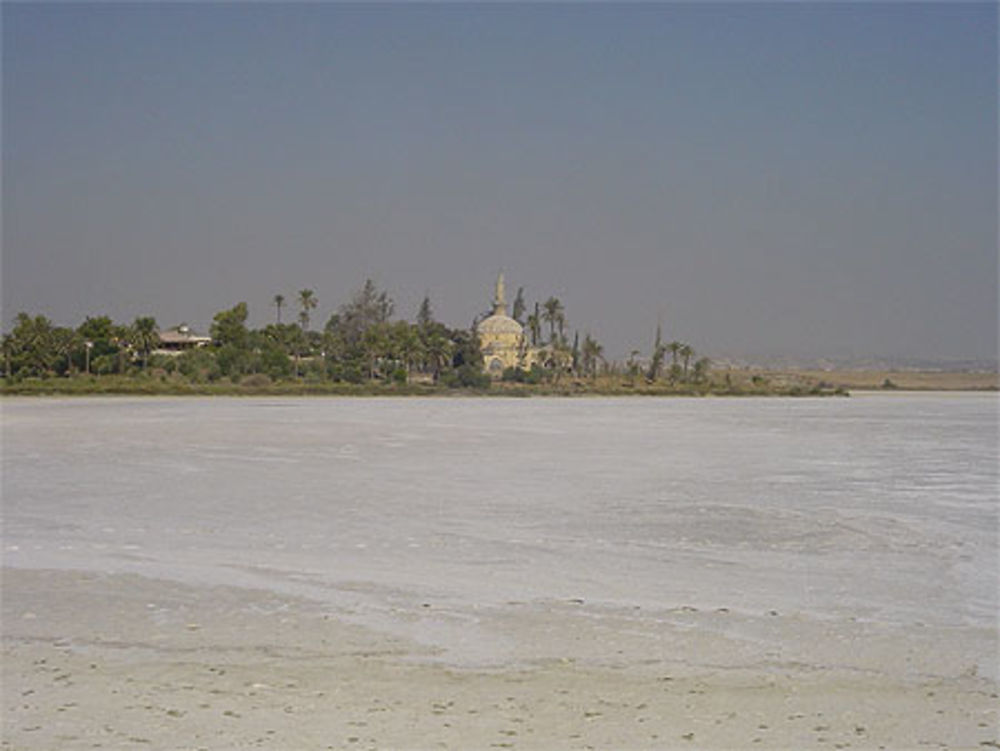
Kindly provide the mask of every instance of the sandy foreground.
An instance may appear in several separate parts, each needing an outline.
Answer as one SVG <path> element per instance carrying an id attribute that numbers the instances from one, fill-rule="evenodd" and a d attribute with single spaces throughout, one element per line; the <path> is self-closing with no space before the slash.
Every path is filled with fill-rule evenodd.
<path id="1" fill-rule="evenodd" d="M 191 586 L 133 576 L 60 571 L 6 569 L 3 573 L 3 749 L 139 748 L 154 749 L 719 748 L 999 748 L 997 685 L 968 668 L 961 645 L 942 646 L 936 632 L 896 631 L 852 621 L 823 624 L 776 613 L 753 619 L 733 612 L 677 608 L 655 629 L 636 627 L 628 612 L 602 611 L 582 602 L 512 603 L 483 614 L 483 620 L 511 643 L 519 659 L 476 667 L 458 667 L 424 646 L 354 624 L 320 604 L 260 590 Z M 429 608 L 400 617 L 446 624 L 449 615 Z M 759 643 L 745 637 L 761 628 Z"/>

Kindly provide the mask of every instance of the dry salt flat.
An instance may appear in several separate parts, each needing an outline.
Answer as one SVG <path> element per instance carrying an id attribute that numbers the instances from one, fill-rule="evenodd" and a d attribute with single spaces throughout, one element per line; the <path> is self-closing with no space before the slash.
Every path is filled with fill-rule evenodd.
<path id="1" fill-rule="evenodd" d="M 995 394 L 893 394 L 834 399 L 510 399 L 162 398 L 10 399 L 3 401 L 3 735 L 4 749 L 99 748 L 997 748 L 998 426 Z"/>

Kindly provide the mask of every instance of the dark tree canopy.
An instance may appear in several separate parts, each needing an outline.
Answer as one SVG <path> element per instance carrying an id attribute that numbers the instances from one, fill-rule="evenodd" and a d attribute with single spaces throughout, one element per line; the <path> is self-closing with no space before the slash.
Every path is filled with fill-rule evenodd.
<path id="1" fill-rule="evenodd" d="M 526 309 L 526 305 L 523 293 L 523 287 L 519 287 L 516 294 L 513 304 L 511 317 L 523 325 L 524 323 L 523 317 Z"/>
<path id="2" fill-rule="evenodd" d="M 434 318 L 429 296 L 425 295 L 417 314 L 417 324 L 422 328 L 426 328 L 434 322 Z"/>
<path id="3" fill-rule="evenodd" d="M 368 329 L 378 324 L 387 323 L 393 314 L 395 306 L 387 292 L 378 290 L 371 279 L 367 279 L 361 290 L 355 293 L 350 301 L 340 307 L 337 314 L 331 317 L 326 327 L 328 331 L 335 330 L 351 345 L 357 344 Z"/>
<path id="4" fill-rule="evenodd" d="M 246 346 L 248 334 L 246 323 L 248 312 L 247 303 L 241 302 L 228 310 L 221 311 L 214 316 L 213 323 L 211 327 L 211 335 L 214 343 L 220 346 L 230 346 L 241 348 Z"/>
<path id="5" fill-rule="evenodd" d="M 259 385 L 292 378 L 310 384 L 322 382 L 404 384 L 440 384 L 447 387 L 487 388 L 491 377 L 484 372 L 481 345 L 476 327 L 453 329 L 435 319 L 429 296 L 424 295 L 413 322 L 392 319 L 396 306 L 387 292 L 368 279 L 329 319 L 322 333 L 309 330 L 309 314 L 316 306 L 316 295 L 309 289 L 300 290 L 297 301 L 301 309 L 297 323 L 274 322 L 252 331 L 248 326 L 248 305 L 244 301 L 215 314 L 210 329 L 211 341 L 196 337 L 170 336 L 162 343 L 155 318 L 141 315 L 129 326 L 118 325 L 108 316 L 88 316 L 76 329 L 56 326 L 44 316 L 19 313 L 10 332 L 3 336 L 3 374 L 13 382 L 28 378 L 124 376 L 169 382 L 176 380 L 198 383 L 228 378 L 235 384 Z M 519 345 L 518 365 L 508 368 L 503 380 L 558 385 L 567 375 L 614 378 L 622 373 L 619 365 L 605 360 L 602 345 L 588 333 L 582 338 L 576 330 L 570 344 L 565 310 L 560 299 L 550 296 L 527 316 L 522 288 L 518 289 L 512 313 L 525 318 L 524 339 Z M 708 358 L 698 358 L 692 345 L 677 341 L 664 344 L 659 326 L 646 376 L 650 382 L 665 380 L 684 389 L 711 387 Z M 629 387 L 642 370 L 635 350 L 628 362 Z M 283 295 L 275 295 L 272 302 L 278 309 L 286 303 Z M 550 338 L 543 342 L 543 324 Z"/>

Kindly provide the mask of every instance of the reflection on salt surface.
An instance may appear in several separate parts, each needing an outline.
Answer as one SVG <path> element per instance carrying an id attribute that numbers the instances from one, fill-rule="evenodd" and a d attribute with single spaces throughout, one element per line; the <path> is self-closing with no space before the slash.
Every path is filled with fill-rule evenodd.
<path id="1" fill-rule="evenodd" d="M 230 583 L 280 589 L 343 605 L 348 581 L 353 604 L 370 592 L 367 609 L 389 612 L 379 592 L 392 591 L 392 608 L 432 601 L 456 614 L 513 601 L 581 600 L 613 606 L 725 608 L 754 614 L 774 610 L 821 618 L 853 613 L 885 623 L 992 626 L 997 613 L 997 432 L 995 395 L 890 395 L 836 399 L 284 399 L 16 399 L 3 403 L 5 565 L 127 571 L 202 583 Z"/>

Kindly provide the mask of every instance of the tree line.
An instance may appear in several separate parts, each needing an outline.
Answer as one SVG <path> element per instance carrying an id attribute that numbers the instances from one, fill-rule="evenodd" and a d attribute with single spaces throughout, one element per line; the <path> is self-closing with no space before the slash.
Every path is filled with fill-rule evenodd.
<path id="1" fill-rule="evenodd" d="M 76 328 L 57 326 L 43 315 L 18 314 L 10 331 L 3 336 L 3 374 L 9 380 L 77 376 L 143 376 L 154 374 L 163 379 L 182 379 L 196 384 L 227 379 L 234 383 L 265 383 L 288 380 L 310 382 L 420 382 L 455 387 L 489 387 L 476 326 L 489 312 L 476 317 L 469 329 L 451 328 L 436 320 L 429 297 L 424 297 L 413 322 L 395 319 L 395 302 L 369 279 L 346 302 L 338 307 L 320 331 L 312 328 L 312 314 L 319 302 L 313 289 L 301 289 L 291 302 L 282 293 L 274 296 L 275 321 L 255 330 L 247 327 L 248 307 L 244 301 L 215 314 L 210 328 L 211 344 L 169 354 L 162 352 L 158 324 L 152 316 L 138 316 L 130 325 L 118 324 L 106 315 L 89 316 Z M 564 306 L 555 296 L 535 304 L 529 313 L 521 287 L 513 303 L 512 315 L 525 329 L 525 343 L 539 355 L 531 369 L 511 368 L 503 374 L 504 380 L 534 383 L 557 382 L 565 376 L 596 378 L 603 373 L 654 382 L 664 377 L 673 382 L 703 380 L 708 373 L 707 357 L 690 364 L 695 350 L 679 341 L 662 344 L 659 330 L 647 365 L 636 350 L 624 366 L 606 361 L 603 346 L 587 332 L 582 341 L 577 331 L 570 343 Z M 298 309 L 294 322 L 284 322 L 281 314 L 293 305 Z M 673 358 L 669 367 L 663 367 L 666 352 Z"/>

